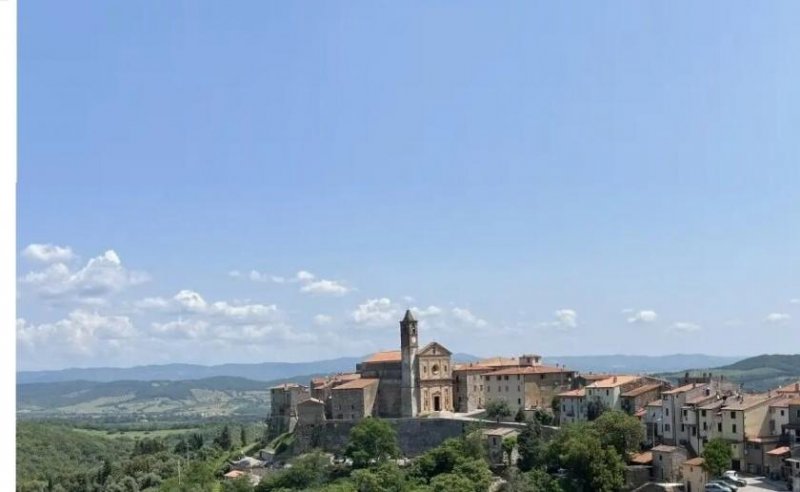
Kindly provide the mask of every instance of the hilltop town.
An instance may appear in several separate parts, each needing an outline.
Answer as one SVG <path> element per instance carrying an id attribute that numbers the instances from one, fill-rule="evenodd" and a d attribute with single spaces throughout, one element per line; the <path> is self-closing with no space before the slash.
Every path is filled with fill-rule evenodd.
<path id="1" fill-rule="evenodd" d="M 536 420 L 543 423 L 552 435 L 565 425 L 592 422 L 606 412 L 617 411 L 634 418 L 641 427 L 643 438 L 640 451 L 627 456 L 627 487 L 643 483 L 682 484 L 685 491 L 700 491 L 711 479 L 702 457 L 709 441 L 722 439 L 731 446 L 730 470 L 782 480 L 800 480 L 800 382 L 761 393 L 744 393 L 738 385 L 709 372 L 694 376 L 687 373 L 677 382 L 642 374 L 581 373 L 561 365 L 545 365 L 540 355 L 526 354 L 510 357 L 496 357 L 465 363 L 454 363 L 451 351 L 434 340 L 419 348 L 418 322 L 409 310 L 400 322 L 400 350 L 376 352 L 355 367 L 353 372 L 314 378 L 306 385 L 286 383 L 271 387 L 271 406 L 268 419 L 272 435 L 294 435 L 297 453 L 319 447 L 335 451 L 353 425 L 367 418 L 389 419 L 396 428 L 405 454 L 418 454 L 446 439 L 461 434 L 468 423 L 484 423 L 483 438 L 495 465 L 504 464 L 503 442 L 518 437 L 526 422 Z"/>

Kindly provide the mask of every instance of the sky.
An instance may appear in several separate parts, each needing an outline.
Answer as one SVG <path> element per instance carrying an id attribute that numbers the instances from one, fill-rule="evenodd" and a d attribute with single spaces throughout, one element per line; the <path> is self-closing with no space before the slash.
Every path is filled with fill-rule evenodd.
<path id="1" fill-rule="evenodd" d="M 399 321 L 406 308 L 418 314 L 422 343 L 436 339 L 454 352 L 488 356 L 536 352 L 543 355 L 699 353 L 737 355 L 795 352 L 800 343 L 800 42 L 798 2 L 396 2 L 154 1 L 121 2 L 28 0 L 19 4 L 19 103 L 17 367 L 24 370 L 182 362 L 201 363 L 299 361 L 362 355 L 399 345 Z"/>

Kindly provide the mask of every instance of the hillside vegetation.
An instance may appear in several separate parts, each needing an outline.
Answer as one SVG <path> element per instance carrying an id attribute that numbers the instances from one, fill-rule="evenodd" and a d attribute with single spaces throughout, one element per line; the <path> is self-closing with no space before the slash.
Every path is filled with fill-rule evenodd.
<path id="1" fill-rule="evenodd" d="M 190 415 L 205 417 L 241 415 L 265 416 L 269 407 L 269 388 L 273 383 L 230 377 L 217 377 L 204 379 L 183 381 L 123 381 L 107 382 L 75 381 L 47 383 L 21 384 L 17 386 L 17 413 L 21 417 L 124 415 L 153 416 Z M 307 384 L 309 375 L 298 379 Z"/>
<path id="2" fill-rule="evenodd" d="M 670 379 L 677 379 L 684 376 L 687 371 L 692 375 L 698 375 L 709 371 L 715 376 L 721 376 L 730 381 L 741 385 L 745 391 L 763 391 L 794 383 L 800 379 L 800 354 L 785 355 L 781 354 L 765 354 L 745 359 L 728 365 L 711 368 L 699 368 L 666 374 L 664 376 Z"/>

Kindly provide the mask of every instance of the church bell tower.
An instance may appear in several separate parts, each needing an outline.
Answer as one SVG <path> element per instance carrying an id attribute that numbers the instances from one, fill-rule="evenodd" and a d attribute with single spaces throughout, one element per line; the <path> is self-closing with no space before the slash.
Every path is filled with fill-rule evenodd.
<path id="1" fill-rule="evenodd" d="M 404 318 L 400 322 L 401 344 L 402 371 L 401 388 L 401 417 L 416 417 L 418 413 L 419 392 L 417 381 L 417 360 L 418 338 L 417 322 L 410 310 L 406 310 Z"/>

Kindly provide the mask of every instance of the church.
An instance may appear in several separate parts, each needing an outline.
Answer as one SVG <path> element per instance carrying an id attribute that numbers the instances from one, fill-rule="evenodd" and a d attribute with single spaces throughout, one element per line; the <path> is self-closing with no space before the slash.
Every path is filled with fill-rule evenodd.
<path id="1" fill-rule="evenodd" d="M 400 350 L 375 353 L 357 366 L 356 371 L 358 377 L 330 387 L 328 414 L 335 419 L 358 419 L 370 416 L 381 417 L 415 417 L 422 414 L 444 411 L 454 412 L 451 351 L 434 341 L 419 349 L 418 321 L 408 309 L 400 323 Z"/>

